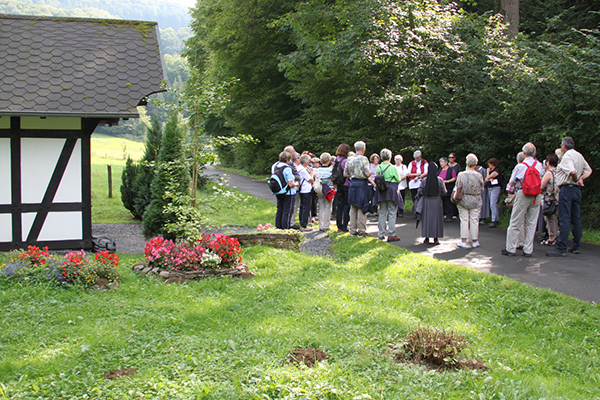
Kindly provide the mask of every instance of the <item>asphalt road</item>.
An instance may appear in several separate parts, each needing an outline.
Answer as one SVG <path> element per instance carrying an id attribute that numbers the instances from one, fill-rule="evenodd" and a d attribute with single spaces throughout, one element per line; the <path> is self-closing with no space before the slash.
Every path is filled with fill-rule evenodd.
<path id="1" fill-rule="evenodd" d="M 464 250 L 456 246 L 459 241 L 459 221 L 444 223 L 444 237 L 440 239 L 440 245 L 427 245 L 422 243 L 421 228 L 415 229 L 415 221 L 409 212 L 405 212 L 405 218 L 397 218 L 396 231 L 402 241 L 390 243 L 411 251 L 454 263 L 484 272 L 496 274 L 538 287 L 549 289 L 590 302 L 600 303 L 600 245 L 582 242 L 580 255 L 568 253 L 566 257 L 549 258 L 544 253 L 554 248 L 540 245 L 536 242 L 531 258 L 523 257 L 520 250 L 515 257 L 502 256 L 500 252 L 505 246 L 506 228 L 489 228 L 480 225 L 480 247 L 474 249 L 469 246 Z M 241 175 L 229 173 L 214 167 L 208 167 L 204 174 L 223 176 L 227 185 L 274 203 L 276 198 L 270 192 L 265 180 L 252 179 Z M 372 218 L 368 220 L 367 231 L 371 236 L 377 236 L 377 220 Z"/>

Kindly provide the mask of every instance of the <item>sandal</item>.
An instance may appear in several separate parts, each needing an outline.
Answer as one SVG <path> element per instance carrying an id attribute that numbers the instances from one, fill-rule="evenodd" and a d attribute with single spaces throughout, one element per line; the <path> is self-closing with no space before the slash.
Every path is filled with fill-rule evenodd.
<path id="1" fill-rule="evenodd" d="M 549 240 L 545 240 L 540 244 L 547 246 L 556 246 L 556 240 L 551 240 L 547 239 Z"/>

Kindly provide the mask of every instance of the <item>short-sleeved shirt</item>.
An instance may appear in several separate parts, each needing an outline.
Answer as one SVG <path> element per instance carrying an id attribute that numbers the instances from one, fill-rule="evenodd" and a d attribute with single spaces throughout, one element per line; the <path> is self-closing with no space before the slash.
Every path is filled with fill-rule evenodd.
<path id="1" fill-rule="evenodd" d="M 514 184 L 518 187 L 521 187 L 521 183 L 524 178 L 526 170 L 527 170 L 528 166 L 532 166 L 535 162 L 537 163 L 535 167 L 540 174 L 540 179 L 542 178 L 545 172 L 542 163 L 536 160 L 532 156 L 526 157 L 522 163 L 517 164 L 514 168 L 510 178 L 509 182 Z"/>
<path id="2" fill-rule="evenodd" d="M 496 166 L 491 172 L 491 173 L 496 172 L 498 175 L 494 178 L 489 181 L 491 187 L 502 186 L 503 180 L 501 167 L 500 166 Z"/>
<path id="3" fill-rule="evenodd" d="M 321 183 L 327 185 L 331 185 L 332 166 L 320 166 L 316 171 L 316 176 L 320 178 L 321 179 Z"/>
<path id="4" fill-rule="evenodd" d="M 310 192 L 312 188 L 312 184 L 309 182 L 312 178 L 307 168 L 301 165 L 299 166 L 298 167 L 298 172 L 300 176 L 301 180 L 300 193 L 304 194 L 306 193 L 310 193 Z"/>
<path id="5" fill-rule="evenodd" d="M 376 174 L 378 175 L 383 174 L 385 181 L 394 183 L 398 183 L 400 180 L 397 168 L 390 163 L 386 161 L 377 167 Z"/>
<path id="6" fill-rule="evenodd" d="M 283 171 L 283 175 L 286 182 L 293 181 L 295 180 L 293 172 L 291 167 L 289 168 L 284 168 Z M 289 166 L 288 164 L 281 162 L 277 162 L 272 166 L 271 171 L 272 175 L 273 174 L 276 168 L 284 166 Z M 284 194 L 289 195 L 296 195 L 296 187 L 292 187 L 287 193 Z"/>
<path id="7" fill-rule="evenodd" d="M 428 173 L 428 162 L 422 158 L 420 161 L 412 160 L 407 168 L 410 173 L 415 173 L 419 174 Z M 410 178 L 408 185 L 409 189 L 418 189 L 422 184 L 422 179 L 418 177 Z"/>
<path id="8" fill-rule="evenodd" d="M 395 166 L 398 172 L 399 176 L 401 180 L 399 184 L 399 189 L 401 190 L 406 189 L 407 185 L 406 177 L 409 173 L 408 168 L 407 166 L 401 163 L 401 164 Z"/>
<path id="9" fill-rule="evenodd" d="M 581 176 L 591 170 L 590 166 L 581 154 L 572 148 L 564 154 L 561 161 L 558 165 L 556 171 L 556 184 L 559 186 L 566 184 L 577 184 Z M 577 172 L 577 179 L 573 178 L 570 174 L 572 170 Z"/>
<path id="10" fill-rule="evenodd" d="M 344 171 L 344 175 L 350 177 L 350 179 L 367 179 L 370 174 L 370 167 L 369 160 L 364 155 L 360 154 L 356 154 L 348 159 L 345 166 Z"/>

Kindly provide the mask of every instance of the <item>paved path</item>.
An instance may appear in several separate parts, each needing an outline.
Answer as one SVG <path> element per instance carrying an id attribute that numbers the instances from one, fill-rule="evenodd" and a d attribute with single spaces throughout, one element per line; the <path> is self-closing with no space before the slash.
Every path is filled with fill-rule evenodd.
<path id="1" fill-rule="evenodd" d="M 522 252 L 518 251 L 515 257 L 502 256 L 500 252 L 505 246 L 506 228 L 491 229 L 484 226 L 480 226 L 480 248 L 472 249 L 469 244 L 467 249 L 460 249 L 456 245 L 459 241 L 459 222 L 444 223 L 445 236 L 440 239 L 440 245 L 426 245 L 422 243 L 421 229 L 415 229 L 415 221 L 408 211 L 403 218 L 397 218 L 396 231 L 402 240 L 393 244 L 411 251 L 472 268 L 484 272 L 489 272 L 508 277 L 515 280 L 535 286 L 554 290 L 586 301 L 600 303 L 600 245 L 582 243 L 580 255 L 568 253 L 567 257 L 552 258 L 545 256 L 545 252 L 553 248 L 536 244 L 531 258 L 521 257 Z M 258 180 L 222 171 L 214 167 L 208 167 L 205 173 L 226 176 L 227 185 L 275 203 L 275 196 L 270 194 L 265 180 Z M 377 219 L 369 219 L 367 232 L 373 236 L 377 235 Z"/>

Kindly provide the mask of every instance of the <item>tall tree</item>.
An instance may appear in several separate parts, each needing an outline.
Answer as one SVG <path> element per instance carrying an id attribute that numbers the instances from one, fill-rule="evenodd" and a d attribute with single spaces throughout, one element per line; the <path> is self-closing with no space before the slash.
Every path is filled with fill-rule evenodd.
<path id="1" fill-rule="evenodd" d="M 519 32 L 520 16 L 520 0 L 495 0 L 496 10 L 497 13 L 501 13 L 504 17 L 504 22 L 508 28 L 508 36 L 511 38 L 515 38 Z"/>
<path id="2" fill-rule="evenodd" d="M 300 102 L 289 95 L 289 82 L 278 68 L 280 54 L 286 54 L 294 49 L 289 42 L 289 34 L 271 26 L 272 22 L 294 9 L 299 0 L 256 0 L 252 1 L 230 0 L 208 0 L 198 3 L 193 12 L 192 32 L 194 36 L 187 41 L 185 54 L 191 66 L 207 73 L 207 80 L 214 82 L 228 82 L 235 78 L 238 82 L 229 90 L 228 105 L 222 114 L 232 135 L 247 134 L 259 140 L 256 144 L 248 144 L 238 155 L 238 161 L 251 169 L 261 170 L 271 163 L 271 157 L 256 157 L 256 154 L 266 152 L 272 154 L 270 148 L 280 148 L 289 143 L 282 135 L 287 122 L 295 119 L 300 113 Z M 219 134 L 227 133 L 220 130 Z"/>

